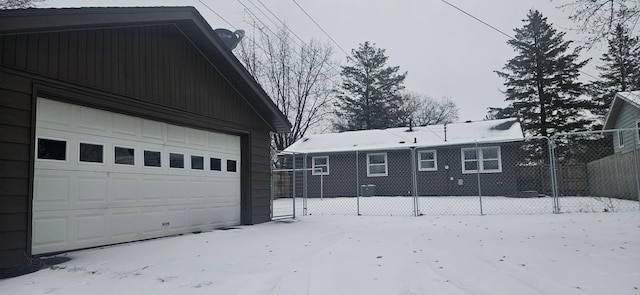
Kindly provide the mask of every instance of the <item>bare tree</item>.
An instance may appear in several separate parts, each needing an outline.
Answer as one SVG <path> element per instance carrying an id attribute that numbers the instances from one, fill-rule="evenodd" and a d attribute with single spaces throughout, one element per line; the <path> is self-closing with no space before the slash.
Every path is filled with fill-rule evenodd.
<path id="1" fill-rule="evenodd" d="M 444 97 L 439 100 L 436 100 L 426 95 L 413 92 L 406 92 L 402 94 L 405 105 L 403 107 L 408 115 L 407 122 L 409 118 L 417 126 L 423 126 L 446 123 L 451 123 L 457 121 L 459 110 L 451 98 Z"/>
<path id="2" fill-rule="evenodd" d="M 637 26 L 640 16 L 640 0 L 564 0 L 565 3 L 559 6 L 561 9 L 570 11 L 569 19 L 578 25 L 578 31 L 587 34 L 586 41 L 586 46 L 592 46 L 600 42 L 606 42 L 611 34 L 614 32 L 617 24 L 621 24 L 626 27 L 631 28 L 633 35 L 633 29 L 636 28 L 640 29 L 640 25 Z"/>
<path id="3" fill-rule="evenodd" d="M 287 134 L 274 134 L 272 138 L 275 149 L 282 150 L 301 138 L 311 129 L 328 128 L 330 122 L 325 122 L 330 112 L 330 104 L 332 97 L 332 71 L 337 66 L 332 59 L 333 49 L 328 43 L 323 44 L 316 40 L 311 40 L 298 46 L 293 39 L 289 30 L 286 26 L 281 26 L 275 34 L 262 30 L 252 38 L 245 38 L 238 47 L 237 54 L 247 69 L 256 79 L 271 97 L 278 107 L 288 118 L 292 124 L 292 131 Z"/>
<path id="4" fill-rule="evenodd" d="M 36 7 L 40 2 L 44 2 L 44 0 L 0 0 L 0 9 L 16 9 L 23 8 Z"/>

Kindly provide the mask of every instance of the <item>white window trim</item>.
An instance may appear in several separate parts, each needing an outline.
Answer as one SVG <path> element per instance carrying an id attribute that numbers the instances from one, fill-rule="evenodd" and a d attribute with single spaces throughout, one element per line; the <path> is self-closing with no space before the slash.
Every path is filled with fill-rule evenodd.
<path id="1" fill-rule="evenodd" d="M 329 175 L 329 156 L 315 156 L 317 157 L 312 157 L 312 175 Z M 319 159 L 322 158 L 326 159 L 326 165 L 316 165 L 316 159 Z M 326 166 L 326 172 L 318 171 L 315 169 L 318 168 L 323 167 Z"/>
<path id="2" fill-rule="evenodd" d="M 438 170 L 437 159 L 437 151 L 435 150 L 421 150 L 423 151 L 418 151 L 418 165 L 419 171 L 436 171 Z M 421 158 L 421 154 L 423 154 L 424 153 L 433 153 L 434 159 L 432 160 L 423 160 L 426 161 L 433 161 L 434 163 L 434 167 L 432 168 L 422 168 L 421 163 L 423 161 Z"/>
<path id="3" fill-rule="evenodd" d="M 370 153 L 372 154 L 367 154 L 367 177 L 383 177 L 388 176 L 388 162 L 387 153 Z M 371 164 L 370 161 L 370 157 L 373 156 L 379 156 L 381 155 L 385 156 L 384 157 L 384 162 L 385 172 L 383 173 L 370 173 L 370 169 L 371 165 L 383 165 L 381 164 L 375 163 L 377 164 Z"/>
<path id="4" fill-rule="evenodd" d="M 480 173 L 501 173 L 502 171 L 501 146 L 488 146 L 486 147 L 478 147 L 477 162 L 477 167 L 480 169 Z M 488 170 L 484 169 L 484 159 L 483 154 L 484 154 L 483 150 L 491 148 L 497 148 L 498 162 L 498 169 Z M 461 153 L 462 173 L 465 174 L 478 173 L 478 170 L 465 170 L 465 160 L 464 151 L 469 150 L 477 150 L 474 146 L 473 148 L 462 148 Z"/>
<path id="5" fill-rule="evenodd" d="M 620 130 L 617 132 L 617 136 L 618 138 L 617 143 L 619 148 L 623 148 L 625 146 L 624 139 L 624 132 Z"/>

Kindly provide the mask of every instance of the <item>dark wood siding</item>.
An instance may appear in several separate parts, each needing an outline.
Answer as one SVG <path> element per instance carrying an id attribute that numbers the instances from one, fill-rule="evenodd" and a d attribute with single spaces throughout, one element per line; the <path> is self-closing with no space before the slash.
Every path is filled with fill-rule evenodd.
<path id="1" fill-rule="evenodd" d="M 32 122 L 31 117 L 32 101 L 30 92 L 32 88 L 29 80 L 0 71 L 0 267 L 20 265 L 25 262 L 25 258 L 30 254 L 27 246 L 30 242 L 30 228 L 29 224 L 30 216 L 30 170 L 32 166 L 30 157 L 32 132 L 31 127 Z"/>
<path id="2" fill-rule="evenodd" d="M 247 101 L 214 66 L 216 60 L 209 60 L 198 51 L 175 25 L 159 25 L 155 26 L 85 30 L 0 36 L 0 268 L 23 263 L 30 253 L 31 194 L 33 169 L 32 152 L 34 114 L 32 109 L 36 95 L 49 98 L 191 127 L 242 136 L 242 224 L 252 224 L 270 221 L 270 207 L 269 128 L 267 124 Z"/>

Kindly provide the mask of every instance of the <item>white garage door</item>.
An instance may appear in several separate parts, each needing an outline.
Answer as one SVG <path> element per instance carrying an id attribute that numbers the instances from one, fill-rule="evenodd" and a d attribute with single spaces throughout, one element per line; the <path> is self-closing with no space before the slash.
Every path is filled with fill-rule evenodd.
<path id="1" fill-rule="evenodd" d="M 198 130 L 46 99 L 38 97 L 36 117 L 36 154 L 33 211 L 33 254 L 40 254 L 206 230 L 240 224 L 240 137 Z"/>

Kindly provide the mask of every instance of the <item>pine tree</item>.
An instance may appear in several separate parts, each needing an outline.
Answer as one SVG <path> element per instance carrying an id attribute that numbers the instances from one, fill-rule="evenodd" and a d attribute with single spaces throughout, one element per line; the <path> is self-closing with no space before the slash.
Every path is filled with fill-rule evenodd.
<path id="1" fill-rule="evenodd" d="M 404 115 L 402 99 L 400 91 L 404 88 L 403 83 L 407 73 L 398 73 L 399 67 L 386 66 L 388 57 L 384 55 L 386 50 L 377 48 L 372 44 L 365 42 L 356 50 L 352 50 L 352 56 L 348 58 L 349 65 L 342 67 L 341 74 L 343 81 L 337 95 L 336 114 L 338 121 L 334 123 L 334 128 L 339 131 L 371 129 L 395 127 L 402 123 Z"/>
<path id="2" fill-rule="evenodd" d="M 615 29 L 614 33 L 608 42 L 608 52 L 604 53 L 601 58 L 603 65 L 595 67 L 602 72 L 599 75 L 600 80 L 593 82 L 593 95 L 595 104 L 593 113 L 604 119 L 614 98 L 616 93 L 622 91 L 631 91 L 640 89 L 640 41 L 638 37 L 631 38 L 628 31 L 622 24 L 618 24 Z"/>
<path id="3" fill-rule="evenodd" d="M 502 71 L 495 71 L 498 75 L 506 80 L 506 101 L 511 103 L 505 108 L 497 110 L 500 117 L 510 116 L 520 118 L 522 126 L 526 134 L 531 135 L 549 136 L 557 132 L 566 132 L 575 131 L 583 128 L 590 122 L 582 117 L 582 111 L 590 104 L 578 97 L 584 93 L 584 86 L 578 81 L 579 71 L 588 61 L 577 61 L 581 48 L 579 47 L 567 54 L 572 41 L 563 41 L 565 32 L 557 32 L 540 12 L 536 10 L 530 10 L 522 28 L 515 29 L 515 38 L 507 42 L 518 54 L 506 63 Z"/>

